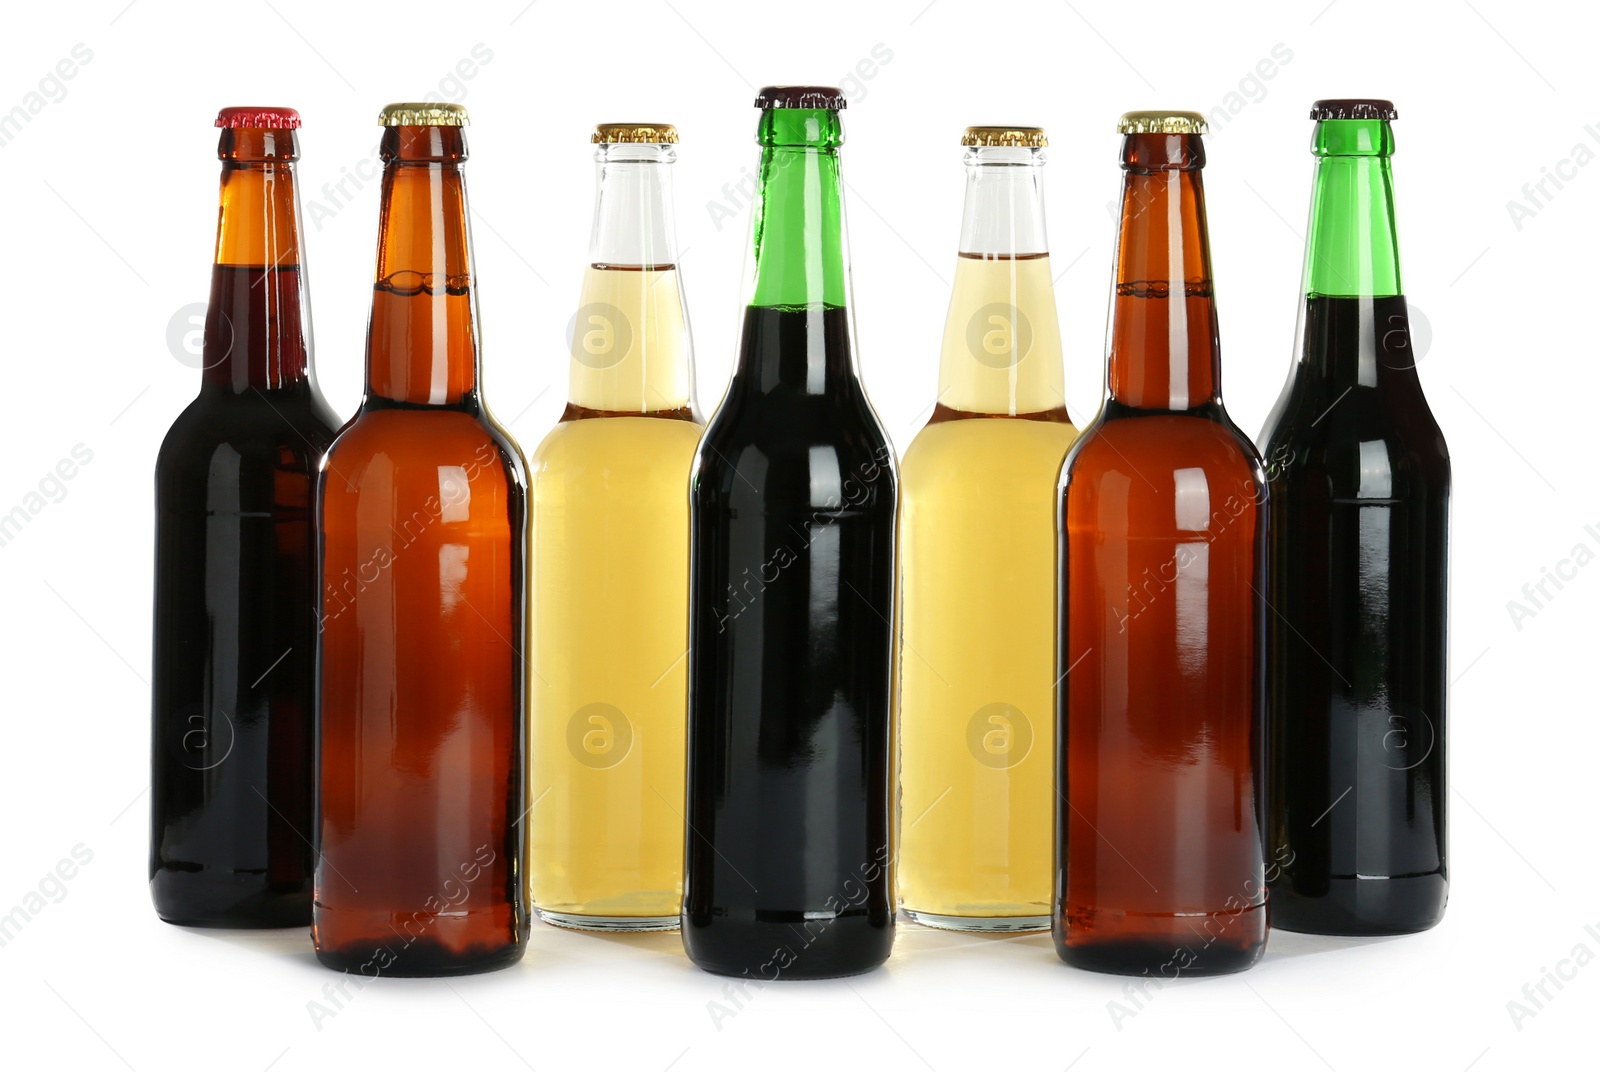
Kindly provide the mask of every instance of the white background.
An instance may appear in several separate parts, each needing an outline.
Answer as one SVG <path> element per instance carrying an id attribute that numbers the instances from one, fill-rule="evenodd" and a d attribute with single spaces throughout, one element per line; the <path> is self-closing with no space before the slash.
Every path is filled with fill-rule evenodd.
<path id="1" fill-rule="evenodd" d="M 563 1 L 357 5 L 287 0 L 181 4 L 98 2 L 10 7 L 0 42 L 0 111 L 50 98 L 0 149 L 6 400 L 0 514 L 19 504 L 78 443 L 94 456 L 0 553 L 7 702 L 0 740 L 0 915 L 23 902 L 77 845 L 93 856 L 0 951 L 0 1064 L 8 1068 L 267 1069 L 331 1068 L 920 1069 L 1238 1067 L 1467 1070 L 1591 1067 L 1600 981 L 1594 789 L 1599 512 L 1594 490 L 1595 317 L 1591 302 L 1600 144 L 1594 9 L 1509 3 L 1285 2 L 1220 5 L 983 0 L 768 4 Z M 1454 457 L 1450 910 L 1437 930 L 1414 937 L 1356 942 L 1274 933 L 1264 963 L 1243 976 L 1178 983 L 1116 1022 L 1124 981 L 1066 969 L 1044 935 L 985 940 L 902 927 L 889 965 L 865 978 L 770 987 L 718 1024 L 709 1011 L 725 983 L 690 966 L 675 935 L 602 938 L 535 926 L 526 959 L 510 971 L 449 982 L 386 980 L 355 993 L 319 1023 L 307 1009 L 337 977 L 317 966 L 304 933 L 187 931 L 157 921 L 146 890 L 152 464 L 160 438 L 199 384 L 167 344 L 171 317 L 207 297 L 217 181 L 215 110 L 229 104 L 291 104 L 303 112 L 301 184 L 321 386 L 341 415 L 359 400 L 377 215 L 378 183 L 366 182 L 336 211 L 321 187 L 373 157 L 382 103 L 432 94 L 470 107 L 471 185 L 488 402 L 529 450 L 559 414 L 593 195 L 589 131 L 596 120 L 670 120 L 681 130 L 677 212 L 703 409 L 719 399 L 734 355 L 746 211 L 718 227 L 708 206 L 755 164 L 753 90 L 764 82 L 838 82 L 878 46 L 892 55 L 852 88 L 845 159 L 861 367 L 870 393 L 902 450 L 929 405 L 962 205 L 959 132 L 970 123 L 1043 124 L 1052 138 L 1047 183 L 1071 413 L 1081 425 L 1099 405 L 1120 112 L 1137 107 L 1242 108 L 1208 139 L 1208 192 L 1229 410 L 1243 429 L 1258 432 L 1289 368 L 1310 176 L 1308 104 L 1323 96 L 1391 96 L 1400 107 L 1396 164 L 1406 290 L 1434 333 L 1420 375 Z M 1507 206 L 1548 171 L 1574 177 L 1517 224 Z M 1585 563 L 1534 609 L 1522 592 L 1581 546 Z M 1519 1022 L 1507 1005 L 1557 968 L 1571 976 Z M 93 54 L 69 82 L 39 84 L 80 43 Z M 1252 75 L 1278 44 L 1292 54 L 1265 80 Z M 491 54 L 465 79 L 451 73 L 479 44 Z"/>

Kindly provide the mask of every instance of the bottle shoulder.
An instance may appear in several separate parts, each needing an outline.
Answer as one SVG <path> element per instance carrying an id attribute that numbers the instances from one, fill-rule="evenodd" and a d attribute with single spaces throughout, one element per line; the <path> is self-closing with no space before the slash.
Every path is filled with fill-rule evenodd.
<path id="1" fill-rule="evenodd" d="M 888 435 L 859 385 L 855 391 L 838 395 L 811 395 L 795 392 L 737 395 L 733 389 L 707 422 L 701 441 L 700 458 L 705 464 L 750 449 L 772 459 L 803 458 L 819 448 L 854 457 L 892 457 Z"/>
<path id="2" fill-rule="evenodd" d="M 1198 411 L 1160 411 L 1112 413 L 1105 409 L 1077 435 L 1071 453 L 1074 460 L 1084 456 L 1115 455 L 1118 450 L 1134 449 L 1152 458 L 1180 465 L 1185 462 L 1260 467 L 1260 457 L 1252 441 L 1216 406 Z M 1199 452 L 1186 459 L 1184 451 Z"/>
<path id="3" fill-rule="evenodd" d="M 508 433 L 486 415 L 459 410 L 379 407 L 362 409 L 342 429 L 328 451 L 324 467 L 350 479 L 375 463 L 393 470 L 459 468 L 474 473 L 492 465 L 504 470 L 509 484 L 525 488 L 527 467 L 519 447 Z"/>
<path id="4" fill-rule="evenodd" d="M 218 458 L 237 459 L 236 465 L 258 465 L 279 469 L 300 466 L 312 473 L 337 434 L 338 419 L 318 394 L 307 392 L 263 392 L 251 390 L 240 394 L 203 392 L 187 405 L 169 428 L 158 451 L 158 473 L 211 472 Z"/>
<path id="5" fill-rule="evenodd" d="M 938 486 L 992 483 L 1001 484 L 1020 479 L 1030 483 L 1040 471 L 1047 471 L 1053 479 L 1079 432 L 1069 423 L 1002 417 L 977 417 L 932 421 L 919 430 L 902 455 L 900 473 L 908 491 L 915 485 Z"/>
<path id="6" fill-rule="evenodd" d="M 686 462 L 691 457 L 704 429 L 697 421 L 639 416 L 590 417 L 559 422 L 550 429 L 529 457 L 530 469 L 546 469 L 563 464 L 585 464 L 594 460 L 648 466 L 660 463 L 674 464 L 680 454 Z"/>
<path id="7" fill-rule="evenodd" d="M 1386 484 L 1423 491 L 1449 486 L 1451 460 L 1443 436 L 1412 373 L 1398 390 L 1389 385 L 1338 387 L 1321 382 L 1299 368 L 1297 379 L 1262 435 L 1262 451 L 1275 488 L 1315 484 L 1325 485 L 1334 497 L 1372 497 L 1359 490 Z"/>
<path id="8" fill-rule="evenodd" d="M 1203 486 L 1208 494 L 1241 495 L 1261 502 L 1265 497 L 1265 471 L 1254 445 L 1218 408 L 1209 414 L 1155 412 L 1109 418 L 1105 410 L 1077 437 L 1060 472 L 1063 489 L 1124 495 L 1131 501 L 1149 498 L 1167 500 L 1180 493 L 1195 493 Z"/>
<path id="9" fill-rule="evenodd" d="M 675 501 L 683 499 L 702 427 L 693 421 L 640 417 L 606 417 L 565 421 L 554 426 L 530 456 L 528 473 L 533 495 L 570 506 L 585 498 L 593 500 L 628 500 L 636 504 L 657 503 L 663 495 Z"/>
<path id="10" fill-rule="evenodd" d="M 893 512 L 899 487 L 898 465 L 892 445 L 874 418 L 871 422 L 849 427 L 810 425 L 803 422 L 736 428 L 729 434 L 714 438 L 715 422 L 709 427 L 694 456 L 690 480 L 692 498 L 703 503 L 720 502 L 729 507 L 772 513 L 788 509 L 837 508 L 841 502 L 863 513 L 881 508 Z"/>
<path id="11" fill-rule="evenodd" d="M 755 464 L 765 470 L 812 470 L 823 460 L 846 466 L 873 464 L 894 472 L 898 469 L 897 458 L 887 436 L 878 428 L 839 431 L 835 433 L 808 434 L 802 429 L 792 428 L 771 434 L 712 436 L 709 427 L 694 453 L 694 468 L 697 473 L 712 473 L 721 470 L 739 470 Z"/>

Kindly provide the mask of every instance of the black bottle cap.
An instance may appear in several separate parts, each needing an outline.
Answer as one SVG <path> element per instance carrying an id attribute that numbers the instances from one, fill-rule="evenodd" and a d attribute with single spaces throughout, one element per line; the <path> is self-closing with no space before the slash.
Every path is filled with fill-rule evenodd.
<path id="1" fill-rule="evenodd" d="M 846 97 L 839 88 L 825 86 L 766 86 L 759 91 L 755 104 L 758 109 L 785 108 L 824 109 L 838 111 L 846 108 Z"/>
<path id="2" fill-rule="evenodd" d="M 1391 101 L 1381 99 L 1347 98 L 1317 100 L 1312 107 L 1310 118 L 1315 121 L 1351 119 L 1360 120 L 1396 120 L 1399 116 L 1397 110 Z"/>

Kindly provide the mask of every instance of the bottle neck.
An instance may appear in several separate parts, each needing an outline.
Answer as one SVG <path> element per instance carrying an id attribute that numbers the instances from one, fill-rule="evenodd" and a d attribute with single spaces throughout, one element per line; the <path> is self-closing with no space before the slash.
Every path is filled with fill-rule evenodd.
<path id="1" fill-rule="evenodd" d="M 838 148 L 844 141 L 838 113 L 827 109 L 775 108 L 763 112 L 758 135 L 762 150 L 752 221 L 753 273 L 737 376 L 761 391 L 783 388 L 818 395 L 829 393 L 836 381 L 854 377 L 847 249 Z"/>
<path id="2" fill-rule="evenodd" d="M 1045 161 L 1043 148 L 1016 146 L 971 146 L 965 151 L 966 187 L 960 245 L 961 254 L 978 257 L 1024 257 L 1048 254 L 1042 191 L 1042 172 Z"/>
<path id="3" fill-rule="evenodd" d="M 670 144 L 603 144 L 597 151 L 597 192 L 589 255 L 580 304 L 572 329 L 568 417 L 610 414 L 693 415 L 691 350 L 678 269 L 670 175 L 676 152 Z"/>
<path id="4" fill-rule="evenodd" d="M 1125 139 L 1122 164 L 1125 174 L 1108 353 L 1108 392 L 1115 402 L 1136 409 L 1180 411 L 1220 401 L 1220 360 L 1202 182 L 1204 151 L 1198 134 L 1132 134 Z"/>
<path id="5" fill-rule="evenodd" d="M 844 139 L 838 114 L 829 110 L 778 108 L 763 113 L 759 135 L 762 150 L 753 218 L 754 279 L 751 306 L 797 308 L 819 305 L 847 306 L 848 276 L 841 179 L 838 150 Z"/>
<path id="6" fill-rule="evenodd" d="M 1395 148 L 1391 126 L 1386 120 L 1321 120 L 1313 136 L 1312 153 L 1317 157 L 1303 279 L 1306 298 L 1299 325 L 1301 362 L 1318 380 L 1343 388 L 1417 389 L 1399 262 L 1390 156 Z"/>
<path id="7" fill-rule="evenodd" d="M 940 360 L 936 420 L 969 414 L 1026 416 L 1045 415 L 1066 419 L 1061 344 L 1046 233 L 1042 191 L 1043 150 L 1030 147 L 983 146 L 966 151 L 966 193 L 959 254 Z"/>
<path id="8" fill-rule="evenodd" d="M 1394 210 L 1393 178 L 1389 158 L 1395 148 L 1390 124 L 1383 120 L 1324 120 L 1317 125 L 1311 150 L 1317 158 L 1305 260 L 1304 287 L 1307 296 L 1358 297 L 1384 297 L 1402 294 Z"/>
<path id="9" fill-rule="evenodd" d="M 291 130 L 224 129 L 218 154 L 223 161 L 213 275 L 203 341 L 203 388 L 236 394 L 296 387 L 311 382 L 308 336 L 310 320 L 300 260 L 299 207 L 295 184 L 296 137 Z"/>
<path id="10" fill-rule="evenodd" d="M 475 408 L 479 404 L 477 314 L 464 179 L 462 165 L 468 156 L 460 127 L 404 126 L 386 129 L 379 152 L 385 163 L 376 277 L 368 339 L 367 398 L 411 405 Z"/>

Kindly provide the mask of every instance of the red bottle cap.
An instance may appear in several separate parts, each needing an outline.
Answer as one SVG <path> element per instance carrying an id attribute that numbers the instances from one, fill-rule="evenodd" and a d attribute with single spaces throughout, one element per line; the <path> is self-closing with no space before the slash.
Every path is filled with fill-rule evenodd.
<path id="1" fill-rule="evenodd" d="M 219 128 L 239 129 L 296 130 L 302 125 L 299 114 L 295 109 L 278 107 L 253 107 L 237 106 L 222 108 L 218 114 L 214 125 Z"/>

